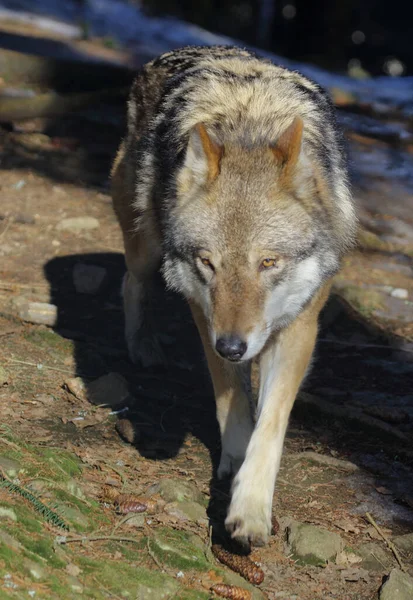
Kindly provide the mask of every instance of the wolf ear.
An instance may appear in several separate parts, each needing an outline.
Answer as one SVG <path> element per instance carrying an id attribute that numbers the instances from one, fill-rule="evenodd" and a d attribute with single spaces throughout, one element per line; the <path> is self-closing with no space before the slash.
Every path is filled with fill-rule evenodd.
<path id="1" fill-rule="evenodd" d="M 284 170 L 284 173 L 290 175 L 293 171 L 298 161 L 301 149 L 302 142 L 303 122 L 300 117 L 295 117 L 293 121 L 281 135 L 274 146 L 270 147 L 278 163 L 280 163 Z"/>
<path id="2" fill-rule="evenodd" d="M 220 169 L 220 163 L 223 153 L 223 147 L 213 141 L 207 132 L 204 124 L 199 123 L 190 131 L 189 141 L 184 166 L 188 168 L 199 178 L 204 182 L 208 181 L 212 181 L 218 176 Z"/>

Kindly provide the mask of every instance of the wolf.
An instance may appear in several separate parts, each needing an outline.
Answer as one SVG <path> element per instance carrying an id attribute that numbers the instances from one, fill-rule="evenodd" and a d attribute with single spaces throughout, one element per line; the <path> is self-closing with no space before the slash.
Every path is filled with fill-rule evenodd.
<path id="1" fill-rule="evenodd" d="M 161 271 L 167 286 L 186 297 L 202 340 L 213 385 L 222 446 L 218 477 L 233 476 L 231 498 L 225 523 L 232 537 L 242 544 L 266 544 L 270 533 L 273 494 L 291 408 L 311 362 L 318 326 L 318 316 L 329 295 L 330 286 L 344 256 L 354 245 L 357 220 L 349 183 L 345 151 L 332 104 L 326 92 L 310 79 L 235 47 L 186 47 L 163 55 L 144 66 L 138 73 L 128 100 L 127 133 L 119 149 L 111 172 L 113 204 L 123 233 L 127 271 L 123 283 L 126 340 L 132 361 L 151 366 L 164 359 L 162 345 L 151 331 L 151 291 L 155 272 Z M 252 358 L 258 362 L 260 385 L 256 406 L 251 403 L 249 379 Z"/>

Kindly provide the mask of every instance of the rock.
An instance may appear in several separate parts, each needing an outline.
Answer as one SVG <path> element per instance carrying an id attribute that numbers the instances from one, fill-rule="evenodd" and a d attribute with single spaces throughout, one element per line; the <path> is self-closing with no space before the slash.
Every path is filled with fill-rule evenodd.
<path id="1" fill-rule="evenodd" d="M 103 267 L 87 264 L 79 263 L 75 265 L 73 272 L 73 282 L 77 292 L 83 294 L 96 294 L 101 287 L 107 273 L 106 269 Z"/>
<path id="2" fill-rule="evenodd" d="M 221 575 L 224 583 L 242 588 L 250 591 L 253 600 L 265 600 L 269 597 L 256 587 L 252 584 L 248 582 L 242 577 L 236 573 L 227 569 L 225 570 L 219 571 L 219 575 Z M 277 591 L 276 598 L 281 597 Z M 290 596 L 289 595 L 289 599 L 294 597 Z"/>
<path id="3" fill-rule="evenodd" d="M 153 536 L 150 540 L 150 546 L 151 550 L 155 555 L 159 562 L 171 567 L 184 570 L 187 569 L 206 570 L 212 566 L 206 560 L 204 549 L 204 544 L 200 538 L 192 533 L 164 528 L 159 528 L 154 531 Z"/>
<path id="4" fill-rule="evenodd" d="M 382 545 L 374 542 L 370 542 L 357 548 L 357 551 L 363 559 L 361 566 L 367 570 L 384 572 L 382 570 L 389 570 L 393 565 L 393 561 L 391 555 L 384 549 Z"/>
<path id="5" fill-rule="evenodd" d="M 119 373 L 111 372 L 91 382 L 88 386 L 88 397 L 91 402 L 98 405 L 106 405 L 111 407 L 115 407 L 123 403 L 129 395 L 128 385 L 125 379 Z"/>
<path id="6" fill-rule="evenodd" d="M 390 294 L 393 298 L 396 298 L 404 300 L 408 298 L 408 290 L 401 288 L 396 288 L 392 290 Z"/>
<path id="7" fill-rule="evenodd" d="M 329 561 L 335 560 L 337 555 L 343 548 L 343 541 L 339 535 L 316 526 L 293 521 L 287 529 L 287 543 L 288 551 L 296 560 L 302 564 L 322 565 Z"/>
<path id="8" fill-rule="evenodd" d="M 406 552 L 413 553 L 413 533 L 409 533 L 411 534 L 407 534 L 394 537 L 392 540 L 395 545 L 398 549 Z"/>
<path id="9" fill-rule="evenodd" d="M 13 478 L 17 477 L 18 474 L 21 469 L 21 466 L 19 462 L 13 459 L 11 459 L 5 456 L 0 456 L 0 466 L 4 471 L 8 477 Z"/>
<path id="10" fill-rule="evenodd" d="M 132 516 L 125 521 L 125 526 L 137 528 L 141 528 L 145 526 L 145 516 L 142 514 L 137 514 Z"/>
<path id="11" fill-rule="evenodd" d="M 22 547 L 21 543 L 16 539 L 3 530 L 0 530 L 0 542 L 4 544 L 15 551 L 19 551 Z"/>
<path id="12" fill-rule="evenodd" d="M 73 576 L 69 576 L 68 578 L 67 576 L 67 581 L 72 591 L 77 594 L 82 594 L 84 589 L 82 584 L 81 583 L 77 578 Z"/>
<path id="13" fill-rule="evenodd" d="M 95 229 L 99 227 L 99 221 L 93 217 L 86 216 L 84 217 L 80 217 L 66 218 L 62 220 L 56 225 L 56 229 L 60 231 L 68 231 L 72 233 L 77 234 L 83 231 L 87 230 L 91 230 Z"/>
<path id="14" fill-rule="evenodd" d="M 68 504 L 57 503 L 56 507 L 58 513 L 63 515 L 64 519 L 73 525 L 74 529 L 78 529 L 79 531 L 83 531 L 89 528 L 89 522 L 86 516 L 76 507 L 67 505 Z"/>
<path id="15" fill-rule="evenodd" d="M 33 215 L 26 213 L 19 213 L 14 216 L 14 222 L 20 224 L 35 224 L 35 218 Z"/>
<path id="16" fill-rule="evenodd" d="M 406 573 L 404 573 L 398 569 L 393 569 L 385 583 L 382 586 L 379 593 L 379 600 L 411 600 L 413 597 L 413 578 Z"/>
<path id="17" fill-rule="evenodd" d="M 137 593 L 133 596 L 137 600 L 168 600 L 175 597 L 179 586 L 178 582 L 171 577 L 158 573 L 154 573 L 148 574 L 144 573 L 144 577 L 141 577 L 146 581 L 139 581 L 142 569 L 137 571 L 138 586 Z"/>
<path id="18" fill-rule="evenodd" d="M 9 377 L 5 369 L 1 366 L 0 367 L 0 387 L 7 384 L 9 381 Z"/>
<path id="19" fill-rule="evenodd" d="M 17 518 L 16 514 L 13 509 L 4 507 L 5 506 L 0 506 L 0 519 L 9 519 L 16 522 Z"/>
<path id="20" fill-rule="evenodd" d="M 208 521 L 206 510 L 201 504 L 191 501 L 184 501 L 182 502 L 173 502 L 166 505 L 164 510 L 168 514 L 175 517 L 179 520 L 184 521 L 192 521 L 200 524 L 207 525 Z"/>
<path id="21" fill-rule="evenodd" d="M 146 491 L 145 496 L 150 496 L 158 494 L 167 502 L 181 502 L 185 501 L 202 502 L 203 496 L 194 483 L 186 481 L 169 479 L 163 479 L 154 484 Z"/>
<path id="22" fill-rule="evenodd" d="M 66 482 L 65 486 L 69 493 L 78 498 L 83 500 L 86 499 L 85 495 L 83 491 L 74 479 L 70 479 L 70 480 Z"/>
<path id="23" fill-rule="evenodd" d="M 19 311 L 20 318 L 25 321 L 37 324 L 43 324 L 51 326 L 56 325 L 58 318 L 58 310 L 56 305 L 43 302 L 28 302 L 21 304 Z"/>
<path id="24" fill-rule="evenodd" d="M 64 384 L 67 388 L 74 396 L 80 400 L 87 400 L 87 393 L 86 386 L 84 382 L 81 377 L 73 377 L 75 378 L 70 378 L 66 380 Z"/>
<path id="25" fill-rule="evenodd" d="M 40 580 L 44 578 L 45 576 L 45 572 L 43 568 L 36 562 L 32 560 L 25 558 L 23 562 L 23 566 L 26 571 L 30 574 L 32 578 L 36 580 Z"/>

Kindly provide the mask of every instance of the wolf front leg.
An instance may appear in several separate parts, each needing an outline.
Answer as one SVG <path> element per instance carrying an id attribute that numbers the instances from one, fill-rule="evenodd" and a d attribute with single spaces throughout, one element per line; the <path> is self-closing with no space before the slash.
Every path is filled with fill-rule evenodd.
<path id="1" fill-rule="evenodd" d="M 288 327 L 279 333 L 264 351 L 260 358 L 260 388 L 257 412 L 257 423 L 248 446 L 245 460 L 233 481 L 231 502 L 226 520 L 226 526 L 232 537 L 243 545 L 262 545 L 266 543 L 271 529 L 271 516 L 273 495 L 276 477 L 278 473 L 289 416 L 297 393 L 309 366 L 316 339 L 318 315 L 328 296 L 330 285 L 320 291 L 303 313 Z"/>
<path id="2" fill-rule="evenodd" d="M 249 388 L 249 365 L 233 365 L 218 357 L 211 345 L 207 323 L 201 309 L 190 301 L 191 310 L 202 340 L 213 384 L 216 402 L 217 418 L 221 433 L 221 457 L 217 474 L 220 479 L 237 473 L 245 457 L 245 453 L 254 427 L 253 421 Z"/>

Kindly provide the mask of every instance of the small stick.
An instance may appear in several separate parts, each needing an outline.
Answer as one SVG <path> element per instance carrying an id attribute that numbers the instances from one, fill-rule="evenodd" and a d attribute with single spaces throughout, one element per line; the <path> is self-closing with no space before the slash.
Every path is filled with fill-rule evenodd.
<path id="1" fill-rule="evenodd" d="M 402 561 L 399 553 L 395 545 L 388 538 L 377 524 L 372 516 L 369 512 L 366 512 L 366 518 L 384 540 L 386 544 L 393 553 L 402 571 L 406 573 L 406 569 Z"/>
<path id="2" fill-rule="evenodd" d="M 98 535 L 94 536 L 80 536 L 72 537 L 60 536 L 64 539 L 62 539 L 58 542 L 62 544 L 73 543 L 78 543 L 100 541 L 108 540 L 113 541 L 136 543 L 140 543 L 140 540 L 133 538 L 126 537 L 122 536 L 104 535 Z"/>
<path id="3" fill-rule="evenodd" d="M 158 560 L 153 552 L 150 547 L 150 538 L 148 535 L 147 540 L 147 549 L 150 556 L 161 571 L 164 571 L 164 569 L 162 565 Z"/>

